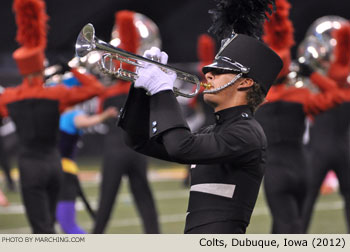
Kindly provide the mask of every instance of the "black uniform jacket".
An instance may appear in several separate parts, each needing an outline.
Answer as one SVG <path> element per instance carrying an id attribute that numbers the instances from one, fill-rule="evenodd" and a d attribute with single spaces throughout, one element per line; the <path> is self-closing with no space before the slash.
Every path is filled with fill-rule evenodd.
<path id="1" fill-rule="evenodd" d="M 229 108 L 216 113 L 216 123 L 194 134 L 190 130 L 182 116 L 180 108 L 172 91 L 163 91 L 148 97 L 143 89 L 136 89 L 132 87 L 124 108 L 120 116 L 119 124 L 125 131 L 126 140 L 127 144 L 137 151 L 156 158 L 186 164 L 191 164 L 191 188 L 185 229 L 188 230 L 197 226 L 209 223 L 228 220 L 242 221 L 248 224 L 257 198 L 265 167 L 266 138 L 261 127 L 253 117 L 248 105 Z"/>

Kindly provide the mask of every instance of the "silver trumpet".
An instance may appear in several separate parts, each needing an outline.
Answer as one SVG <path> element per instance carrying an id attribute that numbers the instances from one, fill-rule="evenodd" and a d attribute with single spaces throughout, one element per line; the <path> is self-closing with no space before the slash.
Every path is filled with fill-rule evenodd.
<path id="1" fill-rule="evenodd" d="M 77 57 L 83 57 L 92 51 L 99 51 L 103 53 L 99 62 L 101 71 L 109 75 L 113 75 L 114 77 L 128 81 L 134 82 L 138 77 L 137 73 L 123 69 L 122 67 L 122 63 L 126 63 L 138 67 L 144 67 L 143 62 L 151 63 L 159 67 L 165 72 L 172 71 L 176 73 L 179 80 L 197 85 L 194 92 L 189 94 L 181 92 L 175 86 L 173 92 L 177 95 L 182 96 L 187 98 L 191 98 L 197 95 L 200 89 L 201 83 L 198 77 L 175 68 L 141 56 L 134 54 L 113 46 L 99 39 L 95 35 L 95 30 L 92 24 L 85 25 L 78 36 L 75 47 Z M 116 60 L 120 61 L 120 67 L 116 70 L 114 64 L 109 64 L 108 68 L 106 61 L 112 62 L 112 60 Z"/>

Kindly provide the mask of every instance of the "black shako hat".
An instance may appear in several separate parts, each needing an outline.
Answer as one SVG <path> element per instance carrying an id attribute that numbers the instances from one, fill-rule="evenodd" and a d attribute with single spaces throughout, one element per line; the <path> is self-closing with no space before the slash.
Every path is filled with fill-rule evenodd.
<path id="1" fill-rule="evenodd" d="M 202 68 L 202 72 L 205 74 L 214 69 L 219 69 L 231 71 L 245 74 L 242 76 L 251 78 L 260 85 L 263 92 L 266 95 L 269 89 L 274 82 L 279 73 L 283 67 L 283 63 L 279 56 L 271 49 L 262 42 L 255 38 L 242 34 L 233 34 L 231 38 L 224 40 L 220 49 L 215 58 L 213 63 Z"/>

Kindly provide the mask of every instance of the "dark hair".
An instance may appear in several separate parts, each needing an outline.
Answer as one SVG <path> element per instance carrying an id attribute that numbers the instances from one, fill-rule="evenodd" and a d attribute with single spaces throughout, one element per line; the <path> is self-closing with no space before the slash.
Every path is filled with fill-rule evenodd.
<path id="1" fill-rule="evenodd" d="M 255 112 L 259 105 L 264 101 L 265 97 L 265 95 L 262 90 L 259 84 L 255 82 L 254 82 L 253 86 L 248 90 L 246 98 L 247 99 L 247 103 L 250 108 L 253 111 L 251 112 Z"/>

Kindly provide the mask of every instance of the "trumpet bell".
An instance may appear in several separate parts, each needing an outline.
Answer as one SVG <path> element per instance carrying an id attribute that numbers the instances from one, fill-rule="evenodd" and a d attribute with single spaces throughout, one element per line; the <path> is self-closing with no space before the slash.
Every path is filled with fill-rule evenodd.
<path id="1" fill-rule="evenodd" d="M 92 24 L 89 24 L 85 25 L 79 34 L 77 38 L 77 40 L 75 46 L 76 55 L 79 57 L 83 57 L 87 55 L 90 52 L 95 49 L 94 44 L 95 34 L 95 30 Z"/>

